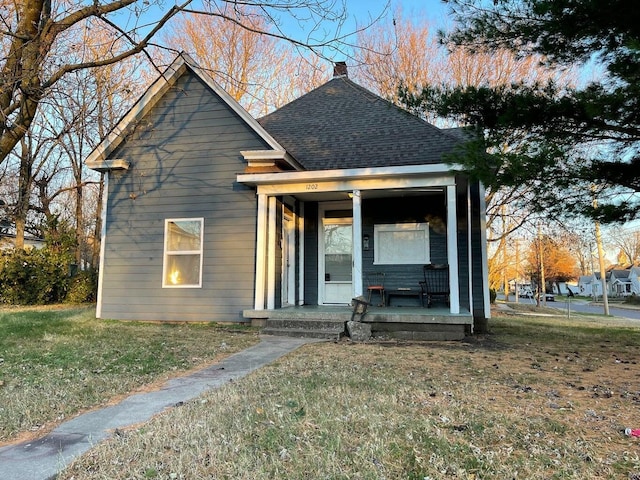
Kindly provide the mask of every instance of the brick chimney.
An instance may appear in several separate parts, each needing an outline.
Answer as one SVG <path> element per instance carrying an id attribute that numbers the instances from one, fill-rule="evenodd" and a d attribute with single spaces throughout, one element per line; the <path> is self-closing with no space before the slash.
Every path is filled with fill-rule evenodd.
<path id="1" fill-rule="evenodd" d="M 345 61 L 338 61 L 340 62 L 335 62 L 333 76 L 334 78 L 341 77 L 348 77 L 348 75 L 347 66 Z"/>

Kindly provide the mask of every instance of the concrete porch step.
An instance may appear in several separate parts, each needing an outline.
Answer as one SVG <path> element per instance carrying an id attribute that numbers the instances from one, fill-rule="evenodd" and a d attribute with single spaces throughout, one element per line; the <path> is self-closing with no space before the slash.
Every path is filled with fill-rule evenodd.
<path id="1" fill-rule="evenodd" d="M 306 328 L 278 328 L 266 327 L 261 330 L 261 333 L 265 335 L 286 336 L 291 337 L 312 338 L 339 341 L 345 334 L 344 328 L 338 329 L 323 329 L 319 330 Z"/>
<path id="2" fill-rule="evenodd" d="M 316 338 L 335 340 L 339 340 L 345 333 L 345 321 L 336 319 L 318 318 L 267 318 L 262 333 L 265 334 L 297 337 Z"/>
<path id="3" fill-rule="evenodd" d="M 344 330 L 345 326 L 345 322 L 351 317 L 345 319 L 323 318 L 299 318 L 267 318 L 265 326 L 269 328 L 288 329 L 331 330 Z"/>

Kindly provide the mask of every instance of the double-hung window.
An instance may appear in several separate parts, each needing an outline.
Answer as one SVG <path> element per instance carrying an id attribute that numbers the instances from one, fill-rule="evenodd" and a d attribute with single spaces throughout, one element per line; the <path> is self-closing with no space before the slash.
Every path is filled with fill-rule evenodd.
<path id="1" fill-rule="evenodd" d="M 426 264 L 430 263 L 429 230 L 429 223 L 403 223 L 401 224 L 382 224 L 374 225 L 374 264 Z"/>
<path id="2" fill-rule="evenodd" d="M 203 217 L 193 219 L 165 219 L 163 275 L 163 287 L 170 288 L 197 288 L 202 286 L 203 233 L 204 221 Z"/>

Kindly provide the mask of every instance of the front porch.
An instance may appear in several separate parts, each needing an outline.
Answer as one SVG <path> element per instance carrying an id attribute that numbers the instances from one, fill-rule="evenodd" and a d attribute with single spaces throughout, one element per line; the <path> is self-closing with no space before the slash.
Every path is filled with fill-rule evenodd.
<path id="1" fill-rule="evenodd" d="M 434 341 L 451 340 L 460 340 L 470 333 L 473 325 L 473 315 L 468 311 L 452 314 L 446 305 L 437 305 L 432 308 L 425 308 L 410 306 L 383 307 L 369 306 L 366 313 L 362 318 L 363 322 L 371 324 L 373 336 L 410 340 L 430 340 Z M 329 306 L 310 305 L 267 310 L 243 310 L 244 318 L 250 319 L 253 326 L 261 327 L 266 334 L 323 338 L 338 340 L 345 335 L 345 324 L 352 318 L 353 309 L 350 305 L 338 306 Z"/>
<path id="2" fill-rule="evenodd" d="M 254 307 L 243 311 L 243 317 L 270 334 L 341 338 L 353 311 L 349 304 L 352 298 L 366 297 L 374 276 L 382 276 L 385 308 L 370 307 L 362 321 L 371 325 L 372 336 L 424 340 L 458 340 L 473 332 L 474 318 L 488 317 L 488 289 L 486 281 L 485 241 L 481 234 L 481 187 L 472 185 L 445 166 L 427 165 L 413 165 L 359 169 L 288 172 L 238 175 L 238 181 L 256 188 L 258 199 Z M 442 290 L 422 290 L 421 283 L 428 284 L 425 265 L 447 270 Z M 433 308 L 422 308 L 437 295 Z"/>

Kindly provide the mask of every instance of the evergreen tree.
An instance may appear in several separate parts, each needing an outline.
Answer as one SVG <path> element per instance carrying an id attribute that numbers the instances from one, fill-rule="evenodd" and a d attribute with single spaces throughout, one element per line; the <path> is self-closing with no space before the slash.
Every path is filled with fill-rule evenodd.
<path id="1" fill-rule="evenodd" d="M 441 37 L 443 42 L 484 52 L 508 48 L 520 56 L 538 55 L 541 62 L 561 68 L 580 64 L 586 68 L 600 72 L 599 79 L 577 86 L 560 85 L 550 81 L 543 84 L 518 83 L 500 86 L 456 87 L 428 86 L 417 94 L 404 93 L 403 100 L 409 108 L 420 113 L 429 111 L 476 128 L 478 140 L 451 158 L 452 162 L 461 163 L 471 175 L 494 187 L 526 185 L 536 191 L 536 208 L 553 213 L 570 213 L 588 215 L 603 221 L 624 221 L 640 217 L 640 12 L 636 0 L 495 0 L 491 3 L 481 0 L 450 0 L 450 5 L 457 27 Z M 597 209 L 594 205 L 594 196 L 598 199 Z"/>

